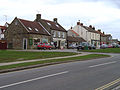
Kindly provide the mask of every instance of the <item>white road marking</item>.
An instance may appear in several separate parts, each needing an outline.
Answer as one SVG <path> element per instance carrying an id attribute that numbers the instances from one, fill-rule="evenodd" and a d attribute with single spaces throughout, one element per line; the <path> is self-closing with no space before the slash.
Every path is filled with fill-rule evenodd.
<path id="1" fill-rule="evenodd" d="M 116 63 L 118 61 L 114 61 L 112 62 L 104 63 L 91 66 L 88 67 L 92 67 L 90 68 L 95 67 L 106 65 Z"/>
<path id="2" fill-rule="evenodd" d="M 1 86 L 0 85 L 0 89 L 3 88 L 4 88 L 17 85 L 20 84 L 21 84 L 33 81 L 42 79 L 55 76 L 67 73 L 70 71 L 65 71 L 63 72 L 58 73 L 45 76 L 32 79 L 19 82 L 7 85 Z"/>

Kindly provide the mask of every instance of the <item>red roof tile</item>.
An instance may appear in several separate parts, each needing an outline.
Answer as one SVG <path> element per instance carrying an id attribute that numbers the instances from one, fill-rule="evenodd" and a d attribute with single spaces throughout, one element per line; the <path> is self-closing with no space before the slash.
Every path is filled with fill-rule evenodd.
<path id="1" fill-rule="evenodd" d="M 75 36 L 79 36 L 79 34 L 72 30 L 71 31 L 75 34 L 77 35 Z"/>
<path id="2" fill-rule="evenodd" d="M 18 19 L 22 22 L 20 23 L 24 23 L 23 24 L 29 31 L 29 33 L 33 33 L 40 34 L 49 35 L 46 31 L 39 23 L 35 21 L 30 21 L 28 20 Z M 29 29 L 30 27 L 31 29 L 32 30 Z"/>
<path id="3" fill-rule="evenodd" d="M 50 29 L 55 30 L 67 32 L 60 24 L 53 22 L 55 21 L 51 21 L 43 19 L 41 20 L 46 23 L 50 28 Z"/>

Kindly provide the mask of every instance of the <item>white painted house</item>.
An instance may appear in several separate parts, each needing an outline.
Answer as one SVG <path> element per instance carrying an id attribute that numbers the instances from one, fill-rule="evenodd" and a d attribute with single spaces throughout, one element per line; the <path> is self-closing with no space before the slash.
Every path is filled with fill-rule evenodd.
<path id="1" fill-rule="evenodd" d="M 75 32 L 79 34 L 80 36 L 81 37 L 85 40 L 90 44 L 94 44 L 95 46 L 99 47 L 100 43 L 100 35 L 95 29 L 95 28 L 90 25 L 89 27 L 83 25 L 83 23 L 77 22 L 77 25 L 72 28 Z"/>

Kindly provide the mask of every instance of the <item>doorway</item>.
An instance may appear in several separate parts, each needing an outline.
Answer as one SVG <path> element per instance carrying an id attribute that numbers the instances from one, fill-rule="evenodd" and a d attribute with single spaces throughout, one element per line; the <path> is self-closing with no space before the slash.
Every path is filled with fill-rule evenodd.
<path id="1" fill-rule="evenodd" d="M 23 49 L 26 50 L 27 48 L 27 39 L 25 37 L 23 40 Z"/>

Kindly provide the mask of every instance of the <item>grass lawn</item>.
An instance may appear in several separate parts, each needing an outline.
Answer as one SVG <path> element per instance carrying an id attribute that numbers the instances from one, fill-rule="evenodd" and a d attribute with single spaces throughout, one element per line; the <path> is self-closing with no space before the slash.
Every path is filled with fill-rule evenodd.
<path id="1" fill-rule="evenodd" d="M 84 50 L 82 51 L 89 52 L 97 52 L 110 53 L 120 53 L 120 48 L 105 48 L 107 49 L 102 49 L 90 50 Z"/>
<path id="2" fill-rule="evenodd" d="M 14 51 L 0 50 L 0 63 L 7 62 L 21 61 L 25 60 L 38 59 L 48 58 L 57 57 L 68 56 L 75 55 L 78 53 L 66 52 L 35 52 L 21 51 Z"/>
<path id="3" fill-rule="evenodd" d="M 15 68 L 29 66 L 34 65 L 48 63 L 57 62 L 68 61 L 72 61 L 70 60 L 74 61 L 75 59 L 75 61 L 82 60 L 80 61 L 85 60 L 86 60 L 98 58 L 109 57 L 109 55 L 97 54 L 88 54 L 90 55 L 80 56 L 74 57 L 59 59 L 48 60 L 42 61 L 29 62 L 25 63 L 17 64 L 10 65 L 0 66 L 0 70 L 10 69 Z"/>

